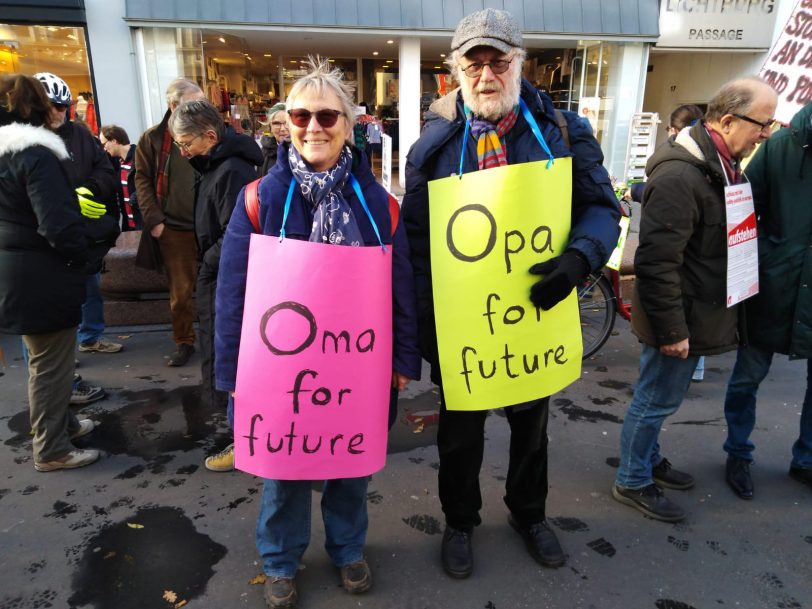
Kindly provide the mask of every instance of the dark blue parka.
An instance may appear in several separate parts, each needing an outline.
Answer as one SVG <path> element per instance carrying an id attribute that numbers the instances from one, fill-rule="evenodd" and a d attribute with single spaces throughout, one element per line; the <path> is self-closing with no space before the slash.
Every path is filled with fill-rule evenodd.
<path id="1" fill-rule="evenodd" d="M 352 173 L 358 181 L 384 243 L 391 244 L 393 257 L 392 281 L 393 317 L 393 369 L 412 379 L 420 379 L 421 362 L 417 344 L 417 325 L 413 274 L 409 258 L 408 243 L 402 221 L 392 236 L 388 194 L 376 181 L 362 152 L 354 148 Z M 216 389 L 223 391 L 234 391 L 243 312 L 250 236 L 254 231 L 245 209 L 243 188 L 239 195 L 222 244 L 215 308 L 217 312 L 215 323 L 215 365 Z M 279 236 L 287 193 L 293 177 L 288 162 L 289 141 L 280 145 L 277 163 L 261 181 L 259 188 L 259 219 L 263 235 Z M 311 232 L 313 213 L 312 205 L 303 198 L 299 189 L 295 187 L 286 224 L 286 238 L 308 240 Z M 367 247 L 379 245 L 376 234 L 351 185 L 348 180 L 341 192 L 351 207 Z"/>
<path id="2" fill-rule="evenodd" d="M 432 365 L 432 381 L 440 383 L 433 308 L 429 234 L 429 209 L 428 182 L 458 173 L 465 126 L 462 96 L 458 89 L 433 103 L 427 114 L 423 132 L 409 152 L 406 167 L 406 194 L 403 201 L 403 219 L 406 226 L 415 274 L 418 306 L 419 336 L 422 354 Z M 588 125 L 571 112 L 562 112 L 568 127 L 569 148 L 556 122 L 554 107 L 549 97 L 538 91 L 527 81 L 522 81 L 521 95 L 534 117 L 554 157 L 572 157 L 572 217 L 568 248 L 578 250 L 589 263 L 591 270 L 597 270 L 605 264 L 617 243 L 618 233 L 619 209 L 609 176 L 602 164 L 603 154 Z M 508 163 L 515 164 L 548 159 L 521 112 L 516 124 L 504 137 Z M 469 134 L 466 146 L 463 174 L 478 170 L 475 138 Z"/>

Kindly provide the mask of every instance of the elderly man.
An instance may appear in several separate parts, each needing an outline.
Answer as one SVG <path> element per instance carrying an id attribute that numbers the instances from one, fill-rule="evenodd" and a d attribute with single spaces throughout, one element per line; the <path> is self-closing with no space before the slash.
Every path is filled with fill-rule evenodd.
<path id="1" fill-rule="evenodd" d="M 137 144 L 135 162 L 136 168 L 135 187 L 143 221 L 143 231 L 136 259 L 137 266 L 153 270 L 164 269 L 168 280 L 173 334 L 176 350 L 168 360 L 168 366 L 184 366 L 194 352 L 195 335 L 194 328 L 195 311 L 193 299 L 197 268 L 197 248 L 194 232 L 194 170 L 173 143 L 167 125 L 169 118 L 181 102 L 205 97 L 198 84 L 180 77 L 170 83 L 166 92 L 168 108 L 160 124 L 145 131 Z"/>
<path id="2" fill-rule="evenodd" d="M 556 112 L 550 99 L 521 78 L 524 56 L 520 26 L 508 12 L 487 8 L 460 21 L 451 44 L 450 69 L 462 86 L 432 104 L 421 136 L 409 152 L 403 213 L 412 252 L 417 290 L 421 352 L 432 368 L 432 380 L 442 388 L 432 291 L 432 270 L 430 248 L 428 182 L 462 172 L 486 171 L 494 167 L 549 159 L 533 129 L 537 129 L 554 157 L 572 157 L 571 229 L 567 244 L 556 257 L 534 267 L 531 271 L 546 276 L 532 287 L 529 301 L 546 311 L 568 296 L 589 271 L 602 267 L 617 241 L 619 212 L 600 149 L 589 128 L 572 113 Z M 472 410 L 448 410 L 443 392 L 437 443 L 440 457 L 439 494 L 446 522 L 441 551 L 442 568 L 452 577 L 467 578 L 473 570 L 471 534 L 480 521 L 481 496 L 478 476 L 482 464 L 487 404 L 471 404 Z M 546 522 L 547 470 L 547 431 L 549 396 L 504 408 L 511 431 L 510 462 L 504 499 L 510 512 L 510 524 L 521 534 L 532 556 L 544 566 L 559 567 L 566 559 L 555 535 Z M 531 210 L 544 195 L 536 191 L 521 203 Z"/>
<path id="3" fill-rule="evenodd" d="M 739 342 L 737 305 L 727 306 L 727 283 L 728 245 L 726 221 L 726 189 L 744 182 L 739 161 L 752 153 L 759 142 L 769 138 L 777 99 L 775 92 L 760 78 L 742 78 L 723 85 L 709 103 L 705 119 L 658 148 L 647 164 L 648 182 L 643 196 L 639 246 L 635 258 L 636 286 L 631 327 L 642 343 L 640 376 L 623 425 L 620 442 L 620 462 L 612 497 L 652 518 L 671 523 L 685 518 L 685 511 L 665 496 L 661 487 L 684 490 L 695 485 L 691 475 L 674 469 L 660 453 L 658 437 L 664 419 L 677 411 L 687 391 L 699 357 L 734 350 Z"/>
<path id="4" fill-rule="evenodd" d="M 752 185 L 758 220 L 759 268 L 759 294 L 746 302 L 747 344 L 739 349 L 724 401 L 728 433 L 724 448 L 727 453 L 726 478 L 733 491 L 743 499 L 752 499 L 754 490 L 749 469 L 755 444 L 749 440 L 755 424 L 756 396 L 760 384 L 767 375 L 775 353 L 787 354 L 792 359 L 806 359 L 807 382 L 800 420 L 799 436 L 793 446 L 789 474 L 793 479 L 812 487 L 812 306 L 809 286 L 812 282 L 812 259 L 809 248 L 812 231 L 812 102 L 794 115 L 789 128 L 780 131 L 761 147 L 747 167 L 746 174 Z"/>
<path id="5" fill-rule="evenodd" d="M 210 404 L 224 404 L 228 396 L 216 390 L 214 384 L 214 346 L 215 296 L 221 248 L 225 231 L 239 194 L 243 187 L 257 177 L 256 167 L 262 164 L 262 153 L 252 138 L 234 132 L 226 126 L 218 110 L 206 99 L 183 102 L 170 117 L 168 125 L 175 144 L 200 177 L 195 190 L 195 229 L 200 261 L 197 279 L 197 302 L 201 349 L 202 395 Z M 234 469 L 233 443 L 223 451 L 206 459 L 205 466 L 212 471 L 230 471 Z M 229 422 L 233 421 L 233 405 L 229 403 Z"/>

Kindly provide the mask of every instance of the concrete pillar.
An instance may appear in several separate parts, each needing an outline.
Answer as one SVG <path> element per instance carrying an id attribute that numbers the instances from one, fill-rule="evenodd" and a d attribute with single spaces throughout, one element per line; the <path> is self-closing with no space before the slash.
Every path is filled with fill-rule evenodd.
<path id="1" fill-rule="evenodd" d="M 122 18 L 123 2 L 111 2 L 107 0 L 85 0 L 89 45 L 89 52 L 92 58 L 97 98 L 96 103 L 100 121 L 98 125 L 114 123 L 124 128 L 133 142 L 137 142 L 138 138 L 145 128 L 151 125 L 146 119 L 141 106 L 140 92 L 146 90 L 147 84 L 143 80 L 144 75 L 137 61 L 130 30 Z M 73 91 L 74 96 L 78 93 Z"/>
<path id="2" fill-rule="evenodd" d="M 401 188 L 405 188 L 405 173 L 406 159 L 409 149 L 419 136 L 420 126 L 420 39 L 416 37 L 405 37 L 400 39 L 399 58 L 399 166 L 398 178 Z"/>

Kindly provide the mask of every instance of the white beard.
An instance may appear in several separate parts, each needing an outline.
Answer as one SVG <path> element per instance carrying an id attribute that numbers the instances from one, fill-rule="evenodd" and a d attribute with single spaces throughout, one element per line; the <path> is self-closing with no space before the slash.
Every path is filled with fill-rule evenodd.
<path id="1" fill-rule="evenodd" d="M 512 67 L 506 74 L 505 87 L 497 79 L 486 81 L 480 79 L 475 88 L 462 84 L 462 95 L 465 103 L 475 115 L 483 118 L 491 122 L 496 122 L 514 108 L 518 103 L 521 83 L 520 74 Z M 480 101 L 477 93 L 483 89 L 499 91 L 498 99 Z M 465 75 L 461 73 L 461 79 L 468 79 Z"/>

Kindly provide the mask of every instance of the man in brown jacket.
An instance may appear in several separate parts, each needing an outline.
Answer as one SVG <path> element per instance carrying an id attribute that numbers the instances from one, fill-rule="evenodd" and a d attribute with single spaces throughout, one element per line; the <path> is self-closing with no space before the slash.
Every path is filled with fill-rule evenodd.
<path id="1" fill-rule="evenodd" d="M 662 487 L 684 491 L 695 485 L 692 475 L 675 470 L 660 453 L 658 438 L 664 419 L 677 411 L 687 392 L 699 356 L 719 354 L 738 347 L 737 305 L 727 306 L 727 284 L 728 243 L 725 188 L 745 183 L 739 162 L 752 153 L 758 143 L 770 137 L 777 97 L 771 86 L 757 77 L 748 77 L 725 84 L 710 101 L 704 121 L 688 127 L 655 151 L 646 168 L 649 179 L 643 195 L 639 245 L 635 257 L 636 290 L 633 305 L 632 330 L 643 343 L 640 364 L 640 375 L 621 433 L 619 466 L 612 497 L 654 519 L 675 522 L 683 519 L 686 512 L 663 494 Z"/>
<path id="2" fill-rule="evenodd" d="M 137 146 L 135 187 L 143 219 L 143 231 L 135 263 L 140 267 L 155 270 L 164 269 L 168 279 L 174 343 L 178 346 L 167 362 L 169 366 L 184 366 L 194 352 L 195 334 L 194 328 L 195 310 L 193 300 L 197 268 L 197 247 L 194 229 L 194 170 L 174 142 L 167 126 L 169 117 L 182 102 L 205 97 L 197 84 L 187 79 L 179 78 L 170 83 L 166 92 L 168 110 L 160 123 L 144 132 Z"/>

